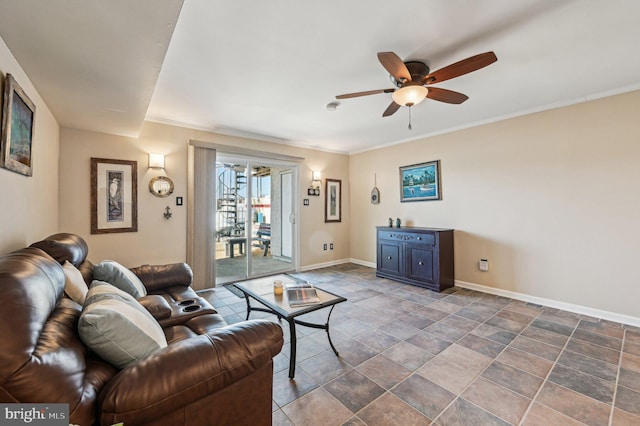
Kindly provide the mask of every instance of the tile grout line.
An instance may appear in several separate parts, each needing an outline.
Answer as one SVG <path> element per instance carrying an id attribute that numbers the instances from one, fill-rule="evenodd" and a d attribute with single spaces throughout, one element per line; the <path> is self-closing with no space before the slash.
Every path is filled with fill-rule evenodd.
<path id="1" fill-rule="evenodd" d="M 520 425 L 526 417 L 530 409 L 534 402 L 538 392 L 539 392 L 546 381 L 546 376 L 541 383 L 540 387 L 536 393 L 531 399 L 531 401 L 527 408 L 523 413 L 518 424 Z M 517 337 L 522 335 L 522 334 L 528 327 L 532 326 L 533 322 L 544 312 L 544 309 L 541 309 L 536 316 L 534 316 L 530 322 L 524 327 L 512 341 L 516 339 Z M 494 361 L 497 361 L 497 358 L 509 347 L 510 347 L 511 342 L 509 345 L 506 345 L 505 349 L 497 356 L 494 359 Z M 553 367 L 554 366 L 552 366 L 547 374 L 547 376 L 549 375 Z M 522 371 L 520 368 L 511 366 L 512 367 Z M 517 392 L 513 391 L 511 391 L 519 395 L 522 395 Z M 493 383 L 496 383 L 489 379 L 486 379 Z M 523 336 L 521 337 L 525 337 L 529 338 L 527 336 Z M 496 384 L 503 386 L 497 383 Z M 559 353 L 558 358 L 560 355 Z M 526 370 L 525 373 L 527 373 Z M 513 348 L 516 349 L 518 348 Z"/>
<path id="2" fill-rule="evenodd" d="M 482 371 L 477 374 L 474 378 L 466 387 L 456 394 L 452 401 L 444 408 L 440 412 L 432 421 L 432 425 L 433 424 L 437 423 L 437 419 L 439 419 L 454 403 L 471 385 L 492 363 L 491 361 Z M 497 313 L 502 311 L 505 308 L 503 307 L 488 319 L 481 323 L 482 324 L 487 323 L 485 322 L 497 315 Z M 474 302 L 470 303 L 468 306 L 480 300 L 480 297 L 476 297 Z M 494 358 L 494 360 L 505 350 L 507 346 Z M 481 407 L 477 407 L 482 410 L 491 413 L 487 410 L 485 410 Z M 456 344 L 460 339 L 456 340 L 458 341 L 451 343 Z M 478 405 L 469 402 L 476 406 Z M 456 315 L 453 313 L 449 315 Z M 467 335 L 471 333 L 468 331 Z"/>
<path id="3" fill-rule="evenodd" d="M 531 402 L 525 411 L 519 424 L 520 426 L 524 420 L 529 413 L 538 396 L 546 383 L 553 370 L 558 363 L 558 361 L 564 352 L 575 332 L 576 331 L 581 320 L 579 318 L 578 321 L 575 326 L 574 326 L 570 336 L 569 336 L 555 360 L 554 360 L 553 364 L 544 378 L 539 388 L 534 396 L 532 397 Z M 548 408 L 553 410 L 553 408 L 549 407 Z M 566 416 L 566 414 L 562 413 L 561 414 Z"/>
<path id="4" fill-rule="evenodd" d="M 619 371 L 621 362 L 621 358 L 623 353 L 622 349 L 624 344 L 624 336 L 626 336 L 626 329 L 624 329 L 624 333 L 621 344 L 620 357 L 619 357 L 617 373 L 612 400 L 610 412 L 610 419 L 613 412 L 615 397 L 617 390 L 617 384 L 619 375 Z M 584 321 L 589 322 L 588 320 L 583 319 L 579 319 L 578 323 L 575 327 L 574 330 L 562 349 L 559 355 L 547 376 L 548 377 L 560 358 L 562 354 L 566 351 L 573 353 L 575 352 L 565 348 L 569 342 L 575 331 L 579 329 L 580 322 Z M 611 349 L 607 347 L 600 344 L 588 341 L 576 337 L 577 340 L 587 342 L 599 347 Z M 567 390 L 574 392 L 581 393 L 569 388 L 565 386 L 554 383 L 555 385 Z M 598 360 L 600 359 L 585 354 L 577 353 L 577 354 L 591 359 Z M 592 399 L 599 402 L 604 403 L 588 395 L 582 394 L 588 398 Z M 584 423 L 570 416 L 568 416 L 579 423 L 584 424 Z M 598 376 L 594 376 L 593 374 L 582 372 L 585 374 L 598 378 Z M 563 366 L 563 367 L 574 370 L 574 367 Z M 554 411 L 559 412 L 552 408 L 544 406 Z M 545 378 L 543 384 L 547 382 L 547 378 Z M 600 335 L 600 333 L 594 332 L 592 333 Z M 560 414 L 567 415 L 560 412 Z"/>
<path id="5" fill-rule="evenodd" d="M 398 397 L 391 391 L 396 388 L 410 378 L 413 374 L 417 374 L 421 377 L 416 371 L 417 369 L 411 371 L 411 373 L 405 378 L 390 388 L 385 390 L 381 395 L 370 402 L 355 413 L 354 414 L 357 418 L 361 420 L 357 413 L 360 412 L 388 393 L 395 397 Z M 410 404 L 405 401 L 401 398 L 399 398 L 401 401 L 418 412 L 431 421 L 431 424 L 435 424 L 437 418 L 449 408 L 458 397 L 460 395 L 456 393 L 456 397 L 433 419 L 430 419 L 427 415 L 418 410 Z M 435 356 L 423 364 L 424 365 L 430 362 L 434 358 L 439 355 L 442 351 L 439 353 L 433 355 Z M 370 380 L 373 380 L 367 376 L 363 373 L 359 372 Z M 437 300 L 443 300 L 447 298 L 445 297 Z M 451 344 L 455 344 L 457 342 L 451 342 Z M 446 315 L 449 316 L 454 314 L 454 313 Z M 441 338 L 440 336 L 436 335 L 436 337 Z M 477 297 L 475 301 L 479 300 Z M 433 323 L 439 322 L 438 320 Z M 425 329 L 419 329 L 422 331 Z M 379 355 L 383 355 L 380 352 Z M 480 407 L 480 409 L 485 410 Z M 378 384 L 375 381 L 374 383 Z M 466 333 L 469 334 L 469 332 Z M 445 340 L 447 339 L 442 339 Z M 354 369 L 355 371 L 355 366 Z"/>
<path id="6" fill-rule="evenodd" d="M 620 350 L 620 354 L 619 358 L 615 384 L 612 399 L 611 409 L 609 419 L 609 426 L 613 425 L 613 418 L 617 393 L 620 374 L 622 361 L 624 353 L 625 344 L 627 333 L 627 329 L 623 327 L 623 334 L 622 345 Z"/>
<path id="7" fill-rule="evenodd" d="M 475 377 L 462 391 L 458 393 L 454 399 L 440 412 L 432 422 L 435 423 L 438 418 L 451 407 L 456 400 L 461 397 L 464 392 L 474 383 L 477 378 L 481 377 L 484 372 L 492 365 L 494 361 L 497 361 L 497 359 L 511 344 L 504 346 L 506 347 L 502 349 L 498 355 L 496 355 L 490 363 L 479 373 Z M 521 335 L 521 334 L 527 327 L 531 325 L 536 318 L 542 313 L 542 310 L 537 313 L 536 317 L 532 317 L 532 319 L 516 336 L 512 341 L 516 338 Z M 500 419 L 510 423 L 501 417 L 479 406 L 472 402 L 465 399 L 467 401 L 478 408 L 491 414 Z M 503 311 L 508 305 L 503 307 L 493 315 L 480 324 L 485 324 L 489 320 L 495 317 L 499 313 Z M 519 395 L 520 394 L 505 387 L 506 389 Z M 488 379 L 485 379 L 492 383 L 496 383 Z M 496 385 L 504 387 L 503 385 L 497 383 Z M 526 412 L 526 410 L 522 417 L 523 419 Z M 491 340 L 490 338 L 486 340 Z M 470 334 L 471 332 L 466 333 Z"/>
<path id="8" fill-rule="evenodd" d="M 425 414 L 415 408 L 401 398 L 399 399 L 403 402 L 420 413 L 432 422 L 429 424 L 434 424 L 436 423 L 436 419 L 450 407 L 457 398 L 458 398 L 459 394 L 456 394 L 456 397 L 433 419 L 431 419 Z M 385 393 L 389 393 L 395 396 L 391 391 L 407 380 L 414 374 L 418 374 L 421 378 L 422 377 L 419 373 L 415 372 L 422 367 L 422 366 L 417 369 L 413 370 L 407 377 L 393 386 L 389 389 L 384 391 L 386 392 L 381 395 L 381 396 L 377 398 L 369 404 L 367 406 L 371 404 L 376 400 L 383 396 Z M 423 366 L 428 363 L 437 356 L 444 351 L 444 350 L 436 354 L 433 355 L 435 356 L 423 364 Z M 445 340 L 447 340 L 442 337 L 438 335 L 435 334 L 433 335 L 441 339 Z M 436 301 L 441 301 L 439 300 L 445 301 L 447 297 L 445 297 L 441 299 L 437 299 Z M 470 304 L 465 306 L 465 307 L 470 305 L 476 301 L 478 301 L 478 298 L 475 298 L 474 302 L 470 303 Z M 455 315 L 455 311 L 454 313 L 449 313 L 447 316 Z M 434 324 L 439 322 L 440 320 L 436 321 L 434 321 Z M 456 342 L 451 342 L 451 344 L 456 344 L 457 340 Z M 360 410 L 360 411 L 366 408 L 366 406 Z M 419 330 L 424 331 L 424 328 Z M 430 326 L 426 326 L 425 328 L 427 328 Z M 468 335 L 471 332 L 467 332 Z M 446 318 L 445 316 L 443 319 Z M 427 306 L 429 305 L 424 305 Z"/>
<path id="9" fill-rule="evenodd" d="M 362 421 L 358 415 L 358 413 L 362 411 L 384 396 L 385 394 L 389 393 L 390 395 L 395 397 L 408 406 L 415 410 L 433 423 L 435 420 L 430 419 L 427 415 L 418 410 L 410 404 L 402 399 L 393 394 L 392 390 L 396 388 L 410 378 L 413 374 L 417 374 L 415 370 L 411 370 L 411 373 L 406 377 L 388 389 L 384 389 L 384 392 L 379 396 L 364 406 L 353 415 Z M 359 371 L 354 366 L 353 369 L 374 383 L 382 388 L 382 386 L 363 372 Z M 386 358 L 380 351 L 376 356 L 381 355 Z M 431 361 L 432 357 L 431 359 L 424 363 L 423 365 Z M 406 340 L 401 340 L 401 342 L 406 342 Z M 439 354 L 434 354 L 434 359 L 437 355 Z M 360 342 L 366 346 L 368 346 L 364 343 Z M 420 329 L 421 332 L 425 329 Z M 390 360 L 394 362 L 396 361 Z"/>

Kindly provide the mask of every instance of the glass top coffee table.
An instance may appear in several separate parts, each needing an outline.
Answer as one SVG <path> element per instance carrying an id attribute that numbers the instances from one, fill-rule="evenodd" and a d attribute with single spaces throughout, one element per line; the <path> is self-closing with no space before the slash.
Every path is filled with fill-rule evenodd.
<path id="1" fill-rule="evenodd" d="M 335 354 L 339 355 L 332 342 L 329 332 L 329 322 L 332 311 L 336 304 L 346 301 L 348 299 L 314 286 L 321 302 L 313 305 L 297 307 L 290 307 L 286 291 L 286 283 L 304 282 L 290 276 L 282 274 L 234 283 L 235 287 L 243 293 L 247 304 L 247 321 L 252 311 L 259 311 L 271 313 L 288 322 L 290 333 L 290 355 L 289 378 L 294 378 L 295 374 L 296 348 L 297 343 L 295 325 L 297 325 L 325 330 L 331 347 Z M 331 307 L 325 324 L 311 323 L 297 319 L 296 317 L 327 307 Z M 275 295 L 273 291 L 273 284 L 274 280 L 281 280 L 285 286 L 284 295 Z M 266 308 L 251 306 L 251 298 L 263 305 Z"/>

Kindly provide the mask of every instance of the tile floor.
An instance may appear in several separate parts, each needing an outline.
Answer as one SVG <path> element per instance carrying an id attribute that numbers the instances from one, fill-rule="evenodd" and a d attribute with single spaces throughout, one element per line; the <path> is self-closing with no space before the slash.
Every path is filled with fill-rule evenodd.
<path id="1" fill-rule="evenodd" d="M 325 289 L 348 297 L 348 302 L 337 305 L 331 317 L 331 336 L 341 356 L 337 358 L 330 348 L 324 331 L 299 327 L 296 380 L 288 380 L 289 344 L 285 326 L 285 346 L 274 362 L 273 425 L 589 425 L 640 425 L 640 329 L 528 303 L 459 288 L 440 293 L 375 277 L 375 270 L 354 264 L 343 265 L 296 274 Z M 246 313 L 244 301 L 223 288 L 214 289 L 216 307 L 229 323 L 242 321 Z M 308 320 L 324 321 L 328 309 L 307 316 Z M 251 317 L 276 318 L 256 311 Z"/>

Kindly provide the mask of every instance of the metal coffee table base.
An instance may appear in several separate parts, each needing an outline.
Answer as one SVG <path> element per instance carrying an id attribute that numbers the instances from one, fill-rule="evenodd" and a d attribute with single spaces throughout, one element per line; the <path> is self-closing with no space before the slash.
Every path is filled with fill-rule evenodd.
<path id="1" fill-rule="evenodd" d="M 247 306 L 247 314 L 246 319 L 248 321 L 251 311 L 258 311 L 270 313 L 276 315 L 280 321 L 283 319 L 287 321 L 289 325 L 290 337 L 290 355 L 289 378 L 293 379 L 295 375 L 295 368 L 297 340 L 295 326 L 296 324 L 306 327 L 326 330 L 329 343 L 334 353 L 338 356 L 340 356 L 334 345 L 330 337 L 329 326 L 330 316 L 336 304 L 332 305 L 325 324 L 310 323 L 292 318 L 287 318 L 268 308 L 252 307 L 250 303 L 250 297 L 248 294 L 244 293 Z"/>

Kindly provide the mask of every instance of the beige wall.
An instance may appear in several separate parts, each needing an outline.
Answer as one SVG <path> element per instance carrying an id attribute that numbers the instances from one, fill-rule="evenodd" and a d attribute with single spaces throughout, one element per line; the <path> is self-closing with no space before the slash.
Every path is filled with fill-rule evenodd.
<path id="1" fill-rule="evenodd" d="M 4 83 L 7 72 L 12 74 L 16 80 L 35 105 L 36 109 L 33 137 L 33 176 L 29 177 L 0 168 L 0 193 L 2 198 L 0 212 L 0 254 L 26 246 L 55 232 L 58 228 L 58 165 L 59 131 L 58 123 L 24 72 L 2 40 L 0 38 L 0 93 L 4 93 Z"/>
<path id="2" fill-rule="evenodd" d="M 61 166 L 60 175 L 60 230 L 81 234 L 89 243 L 91 260 L 98 261 L 109 258 L 119 261 L 128 266 L 133 266 L 145 263 L 162 263 L 186 261 L 187 180 L 187 165 L 188 141 L 192 139 L 219 144 L 224 144 L 306 158 L 300 165 L 299 176 L 300 195 L 299 206 L 299 218 L 301 238 L 300 261 L 301 267 L 332 262 L 349 258 L 349 195 L 348 174 L 349 160 L 347 156 L 216 134 L 149 122 L 145 122 L 140 137 L 136 139 L 63 128 L 60 133 Z M 138 232 L 90 235 L 90 184 L 90 157 L 130 160 L 138 161 Z M 343 222 L 324 224 L 324 188 L 322 197 L 307 197 L 306 190 L 310 182 L 312 169 L 322 170 L 324 177 L 343 179 Z M 147 190 L 149 179 L 163 172 L 148 169 L 148 152 L 164 153 L 166 157 L 165 174 L 173 179 L 175 186 L 174 196 L 167 198 L 155 198 Z M 335 251 L 322 251 L 322 242 L 335 242 Z M 167 205 L 171 207 L 174 214 L 170 220 L 165 220 L 162 214 Z M 184 207 L 175 206 L 175 196 L 184 196 Z M 310 198 L 310 206 L 302 206 L 302 198 Z"/>
<path id="3" fill-rule="evenodd" d="M 457 280 L 627 315 L 640 317 L 640 272 L 637 257 L 640 253 L 640 122 L 638 118 L 640 92 L 634 92 L 568 107 L 557 109 L 351 156 L 350 173 L 353 213 L 351 232 L 352 258 L 375 263 L 375 225 L 386 225 L 388 217 L 400 217 L 404 223 L 416 226 L 455 228 L 455 272 Z M 399 203 L 399 166 L 441 159 L 443 201 Z M 375 171 L 382 203 L 373 206 L 367 201 Z M 488 258 L 490 265 L 490 272 L 480 272 L 476 264 L 480 258 Z"/>

